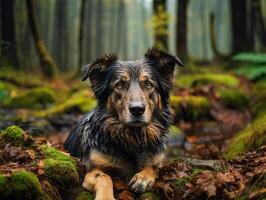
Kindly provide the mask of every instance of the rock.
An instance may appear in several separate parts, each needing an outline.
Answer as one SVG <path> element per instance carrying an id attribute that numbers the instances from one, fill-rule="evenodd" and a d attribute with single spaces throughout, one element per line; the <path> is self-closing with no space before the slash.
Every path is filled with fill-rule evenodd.
<path id="1" fill-rule="evenodd" d="M 207 119 L 211 116 L 209 112 L 211 107 L 209 102 L 207 98 L 202 96 L 195 96 L 189 95 L 191 96 L 171 96 L 170 99 L 170 103 L 171 107 L 175 110 L 175 116 L 177 120 L 182 119 L 186 121 L 192 121 L 201 119 L 202 120 Z"/>
<path id="2" fill-rule="evenodd" d="M 227 107 L 228 108 L 240 110 L 242 109 L 246 109 L 249 105 L 249 99 L 247 95 L 240 89 L 230 89 L 226 88 L 228 89 L 224 89 L 217 92 L 220 99 L 223 105 Z"/>

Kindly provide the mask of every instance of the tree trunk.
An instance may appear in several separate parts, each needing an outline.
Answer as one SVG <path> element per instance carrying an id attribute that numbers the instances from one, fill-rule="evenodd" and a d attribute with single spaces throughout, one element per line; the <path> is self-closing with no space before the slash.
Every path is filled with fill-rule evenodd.
<path id="1" fill-rule="evenodd" d="M 181 59 L 185 61 L 187 58 L 187 9 L 189 2 L 189 0 L 178 0 L 177 17 L 177 45 L 177 52 Z"/>
<path id="2" fill-rule="evenodd" d="M 155 46 L 158 47 L 162 48 L 162 49 L 166 50 L 168 49 L 168 45 L 167 43 L 168 39 L 167 34 L 156 33 L 156 29 L 155 31 Z M 166 0 L 153 0 L 153 7 L 155 17 L 160 15 L 160 12 L 166 12 Z M 159 27 L 159 28 L 165 30 L 162 32 L 167 32 L 168 28 L 167 21 L 162 24 L 162 27 Z M 157 29 L 158 27 L 155 28 Z M 166 18 L 165 20 L 167 20 Z"/>
<path id="3" fill-rule="evenodd" d="M 16 49 L 16 41 L 15 30 L 14 11 L 14 7 L 15 1 L 13 0 L 3 0 L 0 5 L 1 7 L 1 38 L 2 42 L 1 47 L 2 45 L 1 60 L 5 59 L 4 60 L 8 63 L 17 66 L 18 64 L 18 57 Z"/>
<path id="4" fill-rule="evenodd" d="M 79 38 L 79 66 L 82 66 L 84 64 L 83 61 L 83 53 L 84 37 L 84 28 L 85 16 L 86 6 L 87 0 L 82 0 L 81 3 L 80 17 L 80 21 Z M 80 67 L 78 67 L 78 68 L 80 72 Z"/>
<path id="5" fill-rule="evenodd" d="M 45 76 L 52 78 L 53 77 L 57 74 L 57 70 L 58 68 L 55 62 L 49 53 L 40 35 L 36 18 L 35 14 L 34 5 L 34 0 L 26 0 L 27 10 L 29 27 L 32 34 L 33 38 L 36 48 L 36 50 L 39 56 L 41 67 L 42 70 Z"/>
<path id="6" fill-rule="evenodd" d="M 231 9 L 232 27 L 232 53 L 235 54 L 239 52 L 248 51 L 251 49 L 251 43 L 250 39 L 251 39 L 248 28 L 247 19 L 247 1 L 245 0 L 232 0 L 230 1 L 231 5 Z"/>

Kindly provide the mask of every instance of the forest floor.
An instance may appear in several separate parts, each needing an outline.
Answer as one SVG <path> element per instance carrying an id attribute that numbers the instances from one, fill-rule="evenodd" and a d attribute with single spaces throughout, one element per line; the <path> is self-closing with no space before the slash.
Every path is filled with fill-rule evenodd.
<path id="1" fill-rule="evenodd" d="M 243 78 L 227 72 L 221 71 L 209 72 L 196 72 L 180 75 L 176 80 L 176 87 L 171 96 L 170 102 L 175 114 L 175 123 L 170 129 L 166 151 L 168 160 L 160 171 L 160 175 L 152 191 L 141 195 L 131 193 L 125 184 L 118 180 L 115 181 L 115 194 L 118 199 L 259 199 L 266 198 L 266 125 L 264 112 L 266 99 L 266 84 L 254 84 Z M 48 82 L 39 77 L 32 79 L 23 74 L 18 77 L 16 72 L 2 70 L 0 74 L 0 115 L 1 121 L 0 128 L 2 129 L 15 124 L 27 131 L 21 139 L 26 145 L 7 139 L 3 135 L 0 144 L 0 191 L 8 188 L 1 186 L 1 176 L 11 179 L 18 169 L 23 169 L 36 175 L 47 198 L 56 199 L 67 198 L 86 199 L 90 195 L 79 188 L 84 175 L 84 168 L 76 159 L 60 158 L 60 163 L 51 160 L 50 154 L 39 147 L 43 145 L 63 151 L 62 145 L 70 130 L 76 125 L 83 114 L 91 110 L 97 104 L 86 85 L 74 80 L 67 81 L 67 85 L 57 81 Z M 48 169 L 55 169 L 49 165 L 61 166 L 64 170 L 66 161 L 72 163 L 78 163 L 75 169 L 70 169 L 74 174 L 68 180 L 58 183 Z M 74 179 L 75 194 L 67 195 L 66 187 Z M 44 189 L 47 185 L 51 185 L 49 190 Z M 10 179 L 8 184 L 12 185 Z"/>

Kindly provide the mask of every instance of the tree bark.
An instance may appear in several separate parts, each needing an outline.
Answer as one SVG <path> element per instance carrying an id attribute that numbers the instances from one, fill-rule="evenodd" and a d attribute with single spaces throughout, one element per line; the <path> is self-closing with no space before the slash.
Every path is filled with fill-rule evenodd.
<path id="1" fill-rule="evenodd" d="M 177 42 L 176 46 L 177 48 L 177 52 L 181 59 L 185 61 L 187 58 L 187 9 L 189 2 L 189 0 L 178 0 L 177 17 L 177 29 L 176 34 L 177 32 Z"/>
<path id="2" fill-rule="evenodd" d="M 247 21 L 247 1 L 245 0 L 232 0 L 230 1 L 231 7 L 232 29 L 232 53 L 235 54 L 239 52 L 247 51 L 251 50 L 251 45 L 252 41 L 250 41 L 252 37 L 251 35 L 250 37 Z"/>
<path id="3" fill-rule="evenodd" d="M 80 21 L 79 38 L 79 66 L 82 66 L 84 64 L 83 61 L 83 52 L 84 36 L 84 29 L 85 15 L 87 0 L 82 0 L 81 3 L 80 17 Z"/>
<path id="4" fill-rule="evenodd" d="M 168 39 L 167 34 L 164 34 L 156 33 L 156 29 L 155 31 L 155 46 L 158 47 L 163 48 L 161 49 L 167 50 L 168 48 Z M 166 0 L 153 0 L 153 6 L 154 14 L 155 16 L 159 16 L 160 12 L 166 12 Z M 165 22 L 160 29 L 164 29 L 167 33 L 168 27 L 167 22 Z M 159 9 L 162 8 L 162 10 Z"/>
<path id="5" fill-rule="evenodd" d="M 49 53 L 40 35 L 40 32 L 37 25 L 37 22 L 35 14 L 34 5 L 34 0 L 26 0 L 27 11 L 29 27 L 32 34 L 36 49 L 37 52 L 39 56 L 41 67 L 42 70 L 45 76 L 52 78 L 53 77 L 57 74 L 57 70 L 58 68 L 55 62 L 52 57 Z"/>
<path id="6" fill-rule="evenodd" d="M 5 60 L 8 63 L 12 65 L 17 66 L 18 64 L 18 57 L 16 47 L 16 37 L 15 30 L 14 11 L 14 7 L 15 1 L 13 0 L 3 0 L 0 5 L 1 5 L 1 35 L 2 45 L 1 43 L 2 49 L 1 56 L 1 60 Z"/>

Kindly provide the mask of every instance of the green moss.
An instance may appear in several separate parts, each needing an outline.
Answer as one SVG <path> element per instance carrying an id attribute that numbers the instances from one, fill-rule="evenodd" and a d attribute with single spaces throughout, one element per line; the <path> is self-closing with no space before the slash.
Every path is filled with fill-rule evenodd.
<path id="1" fill-rule="evenodd" d="M 146 192 L 142 194 L 141 194 L 138 199 L 139 200 L 160 200 L 160 198 L 158 196 L 151 192 Z"/>
<path id="2" fill-rule="evenodd" d="M 16 96 L 8 100 L 5 104 L 6 107 L 13 108 L 23 108 L 34 109 L 38 109 L 46 107 L 50 104 L 54 102 L 55 102 L 56 96 L 53 90 L 47 87 L 42 87 L 38 88 L 32 89 L 23 94 Z"/>
<path id="3" fill-rule="evenodd" d="M 254 150 L 259 147 L 266 144 L 266 114 L 265 114 L 258 116 L 252 123 L 248 124 L 246 128 L 238 133 L 231 141 L 224 153 L 225 158 L 229 159 L 233 159 L 234 158 L 238 155 L 244 153 L 248 151 Z"/>
<path id="4" fill-rule="evenodd" d="M 94 197 L 92 193 L 87 191 L 81 190 L 78 194 L 74 199 L 75 200 L 94 200 Z"/>
<path id="5" fill-rule="evenodd" d="M 257 83 L 257 84 L 252 85 L 252 89 L 251 94 L 253 98 L 254 96 L 254 101 L 251 108 L 254 113 L 258 115 L 262 113 L 262 114 L 265 113 L 266 109 L 266 84 Z"/>
<path id="6" fill-rule="evenodd" d="M 6 140 L 14 141 L 21 140 L 23 139 L 23 135 L 24 131 L 20 128 L 16 126 L 11 126 L 9 127 L 8 127 L 4 130 L 0 132 L 0 139 L 3 138 L 8 139 Z"/>
<path id="7" fill-rule="evenodd" d="M 41 77 L 37 76 L 39 75 L 35 73 L 34 76 L 28 74 L 31 74 L 29 73 L 25 73 L 25 71 L 15 69 L 11 67 L 1 67 L 0 70 L 0 79 L 1 79 L 14 84 L 18 86 L 35 87 L 44 85 L 44 83 L 45 82 L 41 81 Z"/>
<path id="8" fill-rule="evenodd" d="M 62 187 L 67 188 L 70 186 L 77 184 L 79 179 L 79 175 L 77 169 L 77 165 L 75 160 L 56 149 L 45 145 L 42 145 L 40 148 L 46 159 L 44 161 L 45 165 L 44 166 L 45 174 L 48 178 Z"/>
<path id="9" fill-rule="evenodd" d="M 72 164 L 76 167 L 76 161 L 72 158 L 71 157 L 66 155 L 62 152 L 52 147 L 48 147 L 47 145 L 41 145 L 40 148 L 41 152 L 44 154 L 45 158 L 49 159 L 53 159 L 55 160 L 69 162 Z"/>
<path id="10" fill-rule="evenodd" d="M 11 177 L 6 178 L 5 182 L 6 186 L 4 191 L 0 190 L 1 196 L 4 199 L 46 199 L 45 193 L 43 191 L 41 187 L 41 185 L 36 175 L 30 172 L 24 171 L 20 171 L 18 172 L 14 172 L 11 176 Z"/>
<path id="11" fill-rule="evenodd" d="M 7 101 L 7 100 L 9 97 L 9 95 L 5 85 L 3 82 L 0 82 L 0 105 L 6 101 Z"/>
<path id="12" fill-rule="evenodd" d="M 236 109 L 242 109 L 247 108 L 247 107 L 249 104 L 249 99 L 242 90 L 224 89 L 226 90 L 220 90 L 218 93 L 219 96 L 221 101 L 226 107 Z"/>
<path id="13" fill-rule="evenodd" d="M 185 87 L 183 88 L 193 87 L 199 85 L 211 84 L 223 85 L 229 87 L 233 87 L 235 88 L 239 86 L 239 81 L 235 76 L 228 74 L 223 74 L 207 73 L 205 74 L 201 74 L 187 75 L 179 77 L 176 81 L 176 85 L 179 87 Z"/>
<path id="14" fill-rule="evenodd" d="M 191 121 L 204 119 L 209 117 L 210 104 L 207 98 L 202 96 L 171 96 L 170 101 L 170 103 L 171 107 L 175 109 L 176 118 L 180 118 Z"/>
<path id="15" fill-rule="evenodd" d="M 72 162 L 59 160 L 53 159 L 45 159 L 44 162 L 44 166 L 45 176 L 54 183 L 55 183 L 60 186 L 58 187 L 68 188 L 77 185 L 79 181 L 79 175 L 77 171 L 76 167 Z"/>
<path id="16" fill-rule="evenodd" d="M 6 190 L 7 182 L 7 178 L 4 176 L 0 174 L 0 195 L 2 193 Z"/>
<path id="17" fill-rule="evenodd" d="M 68 112 L 74 109 L 74 110 L 77 109 L 83 113 L 85 113 L 93 109 L 96 105 L 96 100 L 90 96 L 90 94 L 86 91 L 81 91 L 74 94 L 64 101 L 63 102 L 59 102 L 51 107 L 45 110 L 41 111 L 35 113 L 36 116 L 43 117 L 51 116 L 57 114 L 63 113 L 64 112 Z"/>

